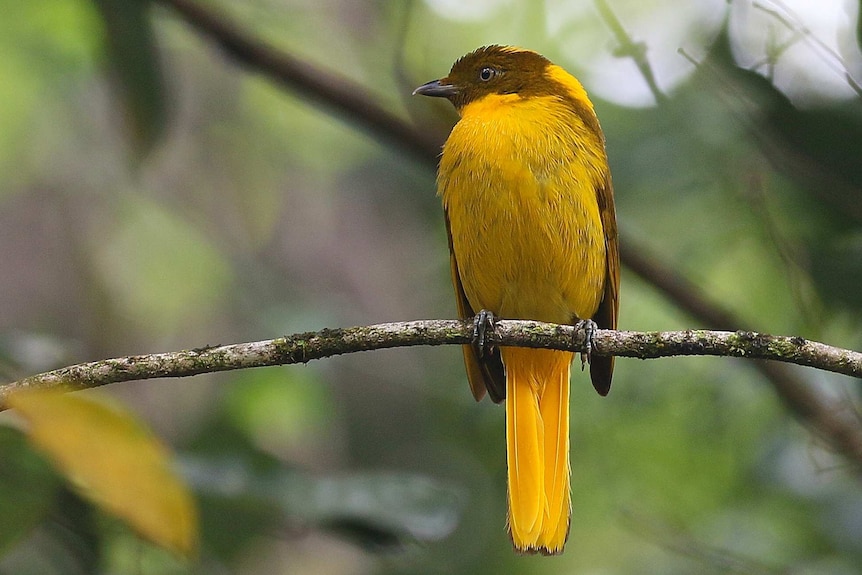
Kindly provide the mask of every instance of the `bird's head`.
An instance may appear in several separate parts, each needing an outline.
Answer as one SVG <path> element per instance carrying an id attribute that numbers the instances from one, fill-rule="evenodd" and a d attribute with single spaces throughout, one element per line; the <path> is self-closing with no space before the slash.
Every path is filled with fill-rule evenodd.
<path id="1" fill-rule="evenodd" d="M 516 94 L 524 98 L 566 92 L 565 87 L 560 85 L 548 72 L 554 65 L 543 56 L 532 51 L 506 46 L 493 45 L 480 48 L 457 60 L 446 77 L 425 84 L 417 88 L 413 93 L 422 95 L 448 98 L 458 110 L 470 103 L 492 94 L 501 95 Z"/>

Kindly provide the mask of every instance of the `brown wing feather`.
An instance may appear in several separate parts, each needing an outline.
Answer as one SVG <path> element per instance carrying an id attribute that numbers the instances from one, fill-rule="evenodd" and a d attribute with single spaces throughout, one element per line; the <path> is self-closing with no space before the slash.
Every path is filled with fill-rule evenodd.
<path id="1" fill-rule="evenodd" d="M 484 358 L 479 358 L 474 345 L 464 345 L 462 348 L 468 380 L 474 398 L 478 401 L 482 399 L 487 391 L 493 402 L 500 403 L 505 399 L 505 374 L 499 350 L 494 348 Z M 467 298 L 462 285 L 452 242 L 449 219 L 446 212 L 445 221 L 450 253 L 450 265 L 453 284 L 455 291 L 459 317 L 463 319 L 471 318 L 476 315 Z"/>
<path id="2" fill-rule="evenodd" d="M 609 175 L 605 180 L 603 185 L 596 190 L 605 239 L 607 264 L 605 286 L 603 299 L 596 313 L 593 318 L 599 328 L 616 330 L 619 304 L 619 294 L 620 272 L 618 237 L 612 185 Z M 596 391 L 603 396 L 608 394 L 611 385 L 614 363 L 614 356 L 596 356 L 591 358 L 590 369 L 591 380 Z"/>

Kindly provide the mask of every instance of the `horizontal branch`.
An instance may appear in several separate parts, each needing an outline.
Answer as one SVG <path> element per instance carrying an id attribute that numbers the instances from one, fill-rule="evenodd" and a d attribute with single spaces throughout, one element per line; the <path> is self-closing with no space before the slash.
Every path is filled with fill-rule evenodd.
<path id="1" fill-rule="evenodd" d="M 190 350 L 123 357 L 73 365 L 0 386 L 0 405 L 9 393 L 21 388 L 48 388 L 62 386 L 73 389 L 85 389 L 118 382 L 155 378 L 192 376 L 197 374 L 258 367 L 293 364 L 342 354 L 404 346 L 465 344 L 472 340 L 473 320 L 425 320 L 336 329 L 327 329 L 255 342 L 206 347 Z M 862 377 L 862 353 L 833 347 L 798 337 L 773 336 L 759 333 L 694 330 L 666 332 L 643 332 L 598 330 L 593 338 L 595 354 L 645 359 L 686 355 L 727 356 L 788 362 L 856 377 Z M 491 344 L 576 351 L 583 351 L 585 342 L 583 332 L 572 326 L 519 320 L 499 320 L 489 339 Z"/>

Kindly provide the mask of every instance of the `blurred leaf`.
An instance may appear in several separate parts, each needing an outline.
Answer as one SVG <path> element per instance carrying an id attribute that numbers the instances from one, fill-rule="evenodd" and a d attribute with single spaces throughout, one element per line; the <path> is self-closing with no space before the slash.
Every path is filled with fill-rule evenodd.
<path id="1" fill-rule="evenodd" d="M 0 556 L 13 543 L 25 534 L 47 514 L 53 503 L 55 493 L 61 485 L 59 479 L 48 463 L 28 446 L 23 435 L 19 431 L 6 427 L 0 427 L 0 506 Z"/>
<path id="2" fill-rule="evenodd" d="M 422 476 L 399 473 L 367 473 L 318 478 L 287 469 L 265 474 L 255 474 L 239 459 L 216 462 L 188 458 L 184 462 L 185 474 L 190 484 L 204 494 L 252 503 L 259 508 L 275 509 L 291 524 L 308 524 L 344 536 L 365 547 L 377 550 L 390 550 L 415 541 L 427 542 L 443 539 L 457 527 L 463 500 L 460 490 Z"/>
<path id="3" fill-rule="evenodd" d="M 167 117 L 166 111 L 165 82 L 160 65 L 150 15 L 150 0 L 93 0 L 100 12 L 104 21 L 106 37 L 105 51 L 117 84 L 118 92 L 123 105 L 136 149 L 142 156 L 150 150 L 165 130 Z"/>
<path id="4" fill-rule="evenodd" d="M 185 486 L 173 472 L 167 449 L 124 409 L 95 400 L 90 396 L 52 391 L 23 390 L 12 394 L 7 401 L 9 406 L 18 410 L 30 425 L 28 435 L 31 441 L 48 455 L 65 475 L 82 490 L 84 495 L 109 512 L 125 520 L 145 537 L 157 544 L 184 555 L 190 555 L 196 548 L 197 522 L 194 503 Z"/>

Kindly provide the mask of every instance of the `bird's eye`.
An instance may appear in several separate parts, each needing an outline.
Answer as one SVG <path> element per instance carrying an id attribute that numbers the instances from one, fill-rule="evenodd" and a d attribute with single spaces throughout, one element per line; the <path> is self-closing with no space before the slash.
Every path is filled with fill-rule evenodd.
<path id="1" fill-rule="evenodd" d="M 491 67 L 485 67 L 480 70 L 479 75 L 479 79 L 484 82 L 486 82 L 490 80 L 498 74 L 497 70 Z"/>

